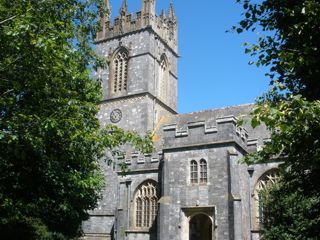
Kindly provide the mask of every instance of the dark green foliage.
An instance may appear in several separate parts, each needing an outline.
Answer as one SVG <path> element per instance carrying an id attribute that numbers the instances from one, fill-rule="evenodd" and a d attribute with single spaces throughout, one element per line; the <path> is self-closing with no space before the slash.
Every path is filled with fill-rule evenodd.
<path id="1" fill-rule="evenodd" d="M 266 201 L 262 203 L 265 217 L 263 224 L 265 232 L 264 239 L 317 239 L 320 235 L 320 183 L 319 179 L 320 169 L 320 105 L 319 101 L 307 101 L 298 95 L 278 102 L 273 104 L 267 103 L 257 105 L 253 112 L 253 119 L 258 123 L 263 122 L 272 132 L 271 139 L 264 148 L 263 151 L 247 156 L 246 161 L 249 164 L 266 162 L 272 159 L 276 156 L 283 161 L 281 168 L 281 182 L 267 193 Z"/>
<path id="2" fill-rule="evenodd" d="M 244 0 L 245 1 L 236 0 L 243 4 L 245 18 L 240 22 L 238 27 L 233 27 L 239 31 L 248 30 L 256 31 L 258 29 L 263 31 L 256 44 L 247 44 L 246 53 L 250 53 L 258 58 L 256 65 L 270 66 L 270 73 L 268 74 L 271 78 L 270 84 L 275 87 L 281 90 L 286 89 L 285 93 L 292 94 L 300 94 L 309 100 L 319 99 L 320 85 L 319 78 L 320 80 L 320 71 L 318 66 L 320 59 L 320 21 L 319 17 L 320 7 L 320 1 L 316 0 L 267 0 L 251 3 L 256 1 Z"/>
<path id="3" fill-rule="evenodd" d="M 252 1 L 239 1 L 244 7 L 244 19 L 240 22 L 238 27 L 234 27 L 237 32 L 262 30 L 262 35 L 256 44 L 246 44 L 246 52 L 257 58 L 256 65 L 269 66 L 270 91 L 261 97 L 252 113 L 251 125 L 255 127 L 263 122 L 271 132 L 271 138 L 262 151 L 247 156 L 245 160 L 248 164 L 267 162 L 275 158 L 280 159 L 283 163 L 280 167 L 282 175 L 281 182 L 265 193 L 267 197 L 262 204 L 265 212 L 263 225 L 264 229 L 263 239 L 267 240 L 290 239 L 294 240 L 319 239 L 320 233 L 320 185 L 319 181 L 320 171 L 320 46 L 320 0 L 274 0 Z"/>
<path id="4" fill-rule="evenodd" d="M 0 0 L 0 203 L 0 231 L 1 239 L 70 239 L 81 235 L 80 225 L 88 216 L 87 211 L 96 206 L 103 184 L 98 162 L 106 151 L 129 142 L 141 149 L 151 149 L 149 139 L 143 139 L 132 133 L 126 133 L 115 127 L 109 127 L 101 132 L 96 116 L 100 99 L 100 86 L 98 82 L 91 79 L 89 67 L 98 62 L 92 49 L 99 0 Z"/>
<path id="5" fill-rule="evenodd" d="M 264 239 L 273 239 L 282 240 L 293 239 L 297 240 L 314 239 L 319 239 L 320 234 L 320 230 L 318 227 L 319 221 L 318 217 L 320 213 L 320 205 L 319 198 L 315 196 L 310 196 L 310 194 L 305 194 L 301 188 L 292 189 L 292 184 L 279 183 L 278 185 L 273 186 L 265 192 L 266 196 L 261 204 L 264 206 L 264 217 L 265 219 L 263 223 L 266 230 L 263 235 Z"/>

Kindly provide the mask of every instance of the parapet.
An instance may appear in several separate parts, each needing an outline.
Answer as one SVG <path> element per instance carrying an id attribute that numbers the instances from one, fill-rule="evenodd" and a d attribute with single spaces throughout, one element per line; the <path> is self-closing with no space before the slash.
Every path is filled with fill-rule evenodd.
<path id="1" fill-rule="evenodd" d="M 127 12 L 126 1 L 124 1 L 120 10 L 120 15 L 115 18 L 113 23 L 110 18 L 111 14 L 111 8 L 109 7 L 105 12 L 101 14 L 100 25 L 101 23 L 101 31 L 97 33 L 96 42 L 98 42 L 115 38 L 120 37 L 124 35 L 136 32 L 146 29 L 150 29 L 154 31 L 159 37 L 162 40 L 177 54 L 178 38 L 178 26 L 176 17 L 174 13 L 173 6 L 170 4 L 169 15 L 168 17 L 163 10 L 161 15 L 157 16 L 151 9 L 150 11 L 143 8 L 142 10 L 135 13 L 135 14 Z M 151 4 L 155 4 L 154 2 Z"/>
<path id="2" fill-rule="evenodd" d="M 236 143 L 242 147 L 242 148 L 247 149 L 248 141 L 248 133 L 246 129 L 241 126 L 237 126 L 237 118 L 232 115 L 229 116 L 221 117 L 214 119 L 208 119 L 204 121 L 188 122 L 182 125 L 178 124 L 173 124 L 167 125 L 163 127 L 164 149 L 169 149 L 191 147 L 204 145 L 217 144 L 221 144 Z"/>

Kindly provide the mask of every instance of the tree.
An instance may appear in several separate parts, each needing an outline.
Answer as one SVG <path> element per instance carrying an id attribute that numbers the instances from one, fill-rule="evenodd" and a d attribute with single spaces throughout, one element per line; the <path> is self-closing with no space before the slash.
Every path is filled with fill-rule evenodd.
<path id="1" fill-rule="evenodd" d="M 140 150 L 147 151 L 152 149 L 149 136 L 142 138 L 131 132 L 125 132 L 111 125 L 105 129 L 100 129 L 99 122 L 96 117 L 101 94 L 99 82 L 91 79 L 91 67 L 99 62 L 93 51 L 93 39 L 95 35 L 97 10 L 101 0 L 0 0 L 0 153 L 0 230 L 2 239 L 70 239 L 81 235 L 80 225 L 82 221 L 88 218 L 87 210 L 93 209 L 97 203 L 103 183 L 98 161 L 103 157 L 106 150 L 113 150 L 127 143 L 131 143 Z"/>
<path id="2" fill-rule="evenodd" d="M 270 79 L 270 90 L 258 99 L 256 106 L 253 110 L 251 123 L 254 128 L 263 122 L 271 132 L 271 140 L 267 143 L 262 151 L 247 156 L 245 160 L 248 164 L 272 161 L 275 157 L 283 161 L 280 167 L 281 179 L 279 183 L 265 192 L 266 196 L 263 201 L 264 217 L 263 225 L 264 231 L 264 239 L 319 239 L 320 233 L 320 185 L 318 180 L 320 171 L 320 70 L 319 62 L 320 58 L 320 0 L 270 0 L 256 1 L 246 0 L 242 1 L 238 0 L 244 7 L 243 19 L 235 29 L 238 33 L 245 31 L 261 31 L 265 36 L 260 36 L 256 44 L 246 44 L 246 51 L 256 58 L 256 65 L 271 67 L 268 75 Z"/>

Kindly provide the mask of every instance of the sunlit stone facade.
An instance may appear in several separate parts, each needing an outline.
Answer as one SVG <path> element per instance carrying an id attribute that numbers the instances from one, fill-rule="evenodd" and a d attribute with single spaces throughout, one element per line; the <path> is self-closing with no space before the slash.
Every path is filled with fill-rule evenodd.
<path id="1" fill-rule="evenodd" d="M 268 132 L 263 125 L 253 130 L 250 126 L 237 126 L 236 122 L 239 117 L 247 116 L 253 106 L 249 104 L 185 114 L 177 114 L 178 58 L 178 22 L 171 3 L 167 14 L 163 11 L 159 17 L 155 13 L 155 0 L 142 0 L 142 10 L 134 14 L 128 13 L 126 1 L 123 1 L 119 16 L 113 22 L 110 18 L 111 6 L 106 0 L 101 31 L 96 36 L 96 52 L 107 61 L 107 68 L 96 71 L 96 78 L 102 80 L 103 100 L 100 105 L 99 118 L 102 126 L 112 123 L 126 130 L 133 130 L 141 134 L 152 131 L 156 150 L 150 154 L 144 154 L 128 149 L 124 157 L 115 161 L 125 161 L 130 171 L 124 177 L 116 165 L 109 166 L 102 161 L 101 166 L 105 173 L 106 187 L 98 207 L 92 212 L 89 220 L 83 223 L 84 239 L 151 240 L 250 240 L 260 238 L 260 227 L 257 223 L 257 187 L 267 172 L 277 168 L 277 163 L 265 165 L 248 166 L 238 163 L 243 156 L 260 148 L 269 137 Z"/>

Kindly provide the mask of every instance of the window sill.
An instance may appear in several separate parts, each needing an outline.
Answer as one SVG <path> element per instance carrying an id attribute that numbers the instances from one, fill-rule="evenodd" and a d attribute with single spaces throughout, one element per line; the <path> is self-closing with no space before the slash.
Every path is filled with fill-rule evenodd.
<path id="1" fill-rule="evenodd" d="M 149 234 L 150 232 L 150 228 L 134 228 L 136 229 L 131 229 L 124 231 L 127 233 L 144 233 L 148 234 L 147 233 Z"/>
<path id="2" fill-rule="evenodd" d="M 190 183 L 189 186 L 207 186 L 211 184 L 208 183 Z"/>

